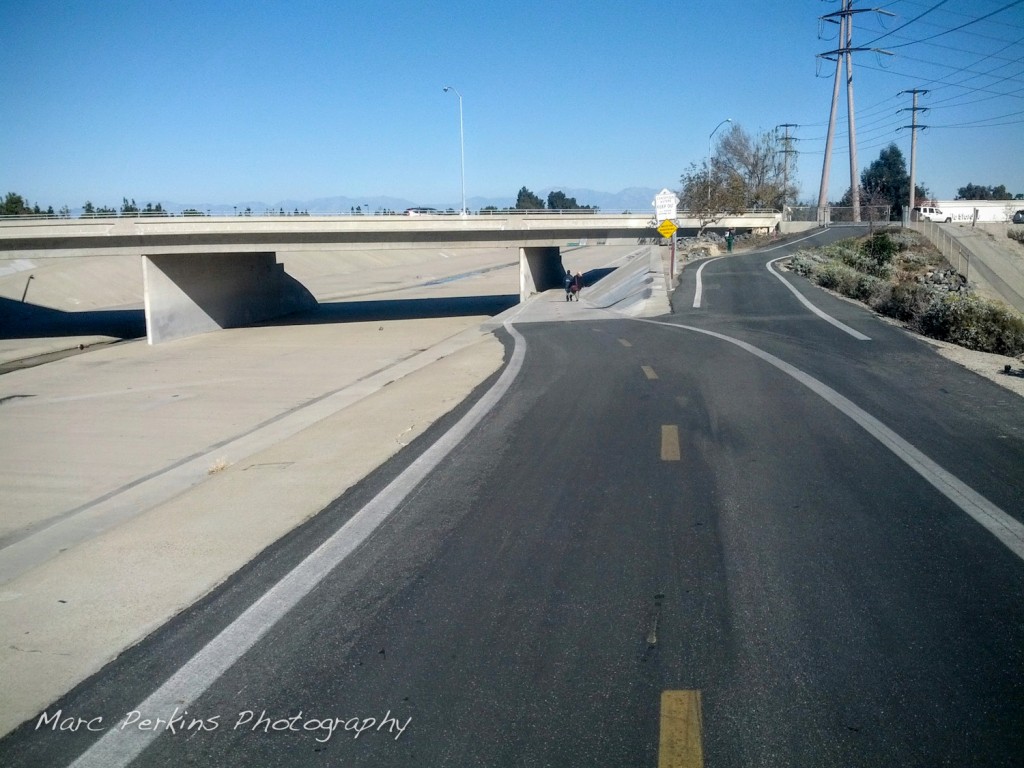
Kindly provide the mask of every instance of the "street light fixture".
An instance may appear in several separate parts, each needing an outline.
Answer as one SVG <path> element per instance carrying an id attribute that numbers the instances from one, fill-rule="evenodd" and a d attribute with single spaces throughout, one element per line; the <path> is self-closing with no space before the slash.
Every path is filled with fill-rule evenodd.
<path id="1" fill-rule="evenodd" d="M 465 216 L 467 214 L 465 190 L 465 172 L 464 149 L 463 113 L 462 96 L 458 90 L 451 86 L 447 86 L 443 89 L 446 94 L 450 90 L 454 92 L 458 97 L 459 101 L 460 127 L 460 144 L 461 166 L 462 198 L 462 204 L 461 215 Z"/>
<path id="2" fill-rule="evenodd" d="M 718 124 L 714 130 L 709 134 L 708 145 L 708 208 L 710 213 L 711 201 L 711 154 L 712 138 L 719 128 L 726 123 L 730 123 L 732 122 L 731 118 L 727 118 Z"/>

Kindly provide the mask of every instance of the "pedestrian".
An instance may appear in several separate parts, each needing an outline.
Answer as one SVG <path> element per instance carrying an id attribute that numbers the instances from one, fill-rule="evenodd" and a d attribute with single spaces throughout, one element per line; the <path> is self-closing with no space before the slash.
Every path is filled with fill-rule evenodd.
<path id="1" fill-rule="evenodd" d="M 574 278 L 570 270 L 567 268 L 563 280 L 566 297 L 566 301 L 570 301 L 572 297 L 572 286 Z"/>
<path id="2" fill-rule="evenodd" d="M 572 290 L 576 300 L 578 301 L 584 285 L 584 281 L 582 276 L 578 271 L 572 280 Z"/>
<path id="3" fill-rule="evenodd" d="M 732 231 L 733 230 L 727 230 L 726 235 L 727 248 L 727 252 L 731 253 L 733 250 L 734 237 Z"/>

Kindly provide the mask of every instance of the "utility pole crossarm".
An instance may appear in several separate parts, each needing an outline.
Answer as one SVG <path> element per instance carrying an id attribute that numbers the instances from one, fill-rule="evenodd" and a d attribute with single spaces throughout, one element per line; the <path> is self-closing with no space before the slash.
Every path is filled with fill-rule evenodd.
<path id="1" fill-rule="evenodd" d="M 867 9 L 853 9 L 852 7 L 818 17 L 823 21 L 827 21 L 831 23 L 841 23 L 835 20 L 835 17 L 848 17 L 858 13 L 876 13 L 895 18 L 896 14 L 879 8 Z"/>
<path id="2" fill-rule="evenodd" d="M 847 48 L 842 48 L 817 54 L 817 58 L 823 58 L 829 61 L 836 61 L 838 57 L 849 53 L 866 52 L 872 52 L 891 56 L 895 55 L 893 52 L 878 48 L 856 47 L 851 47 Z M 832 58 L 834 56 L 837 58 Z"/>
<path id="3" fill-rule="evenodd" d="M 911 137 L 911 161 L 909 185 L 909 207 L 907 215 L 911 215 L 915 206 L 916 190 L 916 157 L 917 131 L 928 127 L 917 123 L 917 112 L 927 112 L 929 108 L 918 107 L 917 102 L 919 95 L 928 93 L 927 89 L 912 89 L 903 91 L 899 95 L 910 93 L 913 97 L 912 107 L 901 109 L 897 112 L 912 111 L 912 125 L 900 127 L 912 130 Z"/>
<path id="4" fill-rule="evenodd" d="M 852 42 L 853 20 L 857 13 L 876 13 L 892 17 L 896 14 L 877 8 L 869 9 L 853 9 L 853 0 L 841 0 L 841 10 L 819 17 L 821 21 L 839 24 L 839 48 L 818 55 L 818 57 L 837 62 L 825 152 L 818 207 L 819 221 L 823 219 L 826 202 L 830 158 L 837 106 L 841 71 L 844 61 L 846 69 L 846 82 L 850 165 L 850 191 L 854 222 L 860 222 L 860 202 L 857 169 L 855 119 L 853 91 L 853 53 L 869 51 L 892 56 L 892 52 L 869 47 L 854 47 Z"/>
<path id="5" fill-rule="evenodd" d="M 792 149 L 791 142 L 799 139 L 790 136 L 789 132 L 791 128 L 799 128 L 798 124 L 785 123 L 776 126 L 776 130 L 783 127 L 785 130 L 785 135 L 783 139 L 784 150 L 780 150 L 784 156 L 783 161 L 783 209 L 785 209 L 788 195 L 788 176 L 789 154 L 797 154 L 797 150 Z"/>

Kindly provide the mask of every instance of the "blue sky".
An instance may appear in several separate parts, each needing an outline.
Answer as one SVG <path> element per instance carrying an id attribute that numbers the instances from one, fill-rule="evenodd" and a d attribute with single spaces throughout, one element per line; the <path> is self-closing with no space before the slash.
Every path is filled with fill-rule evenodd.
<path id="1" fill-rule="evenodd" d="M 815 56 L 838 46 L 832 24 L 819 39 L 819 16 L 840 9 L 838 0 L 684 1 L 627 0 L 480 2 L 288 2 L 211 0 L 167 3 L 8 0 L 0 5 L 0 64 L 6 74 L 0 128 L 0 185 L 44 206 L 118 205 L 124 195 L 139 202 L 224 203 L 389 195 L 428 204 L 460 204 L 459 102 L 442 87 L 452 85 L 463 94 L 467 197 L 513 197 L 520 187 L 617 191 L 629 187 L 677 187 L 682 170 L 706 156 L 709 132 L 727 116 L 753 134 L 794 122 L 802 200 L 817 200 L 834 65 Z M 881 0 L 873 5 L 857 0 L 855 8 L 882 7 L 896 18 L 857 13 L 853 44 L 892 49 L 893 58 L 865 51 L 853 57 L 859 170 L 894 140 L 910 160 L 909 112 L 910 96 L 899 91 L 929 87 L 920 121 L 936 127 L 919 134 L 917 179 L 941 200 L 969 182 L 1024 190 L 1024 0 Z M 829 195 L 837 199 L 850 184 L 843 94 Z"/>

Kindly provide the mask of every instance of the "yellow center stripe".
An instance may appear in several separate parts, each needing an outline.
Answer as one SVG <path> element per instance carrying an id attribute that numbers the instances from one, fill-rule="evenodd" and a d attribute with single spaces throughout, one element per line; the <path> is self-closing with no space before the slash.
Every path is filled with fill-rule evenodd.
<path id="1" fill-rule="evenodd" d="M 642 369 L 647 378 L 651 380 L 658 379 L 657 375 L 651 366 L 644 365 L 646 366 L 642 366 Z"/>
<path id="2" fill-rule="evenodd" d="M 660 730 L 658 768 L 703 768 L 701 694 L 700 690 L 665 690 L 661 696 Z"/>
<path id="3" fill-rule="evenodd" d="M 681 457 L 678 428 L 678 425 L 663 425 L 661 428 L 661 459 L 667 461 L 679 461 Z"/>

